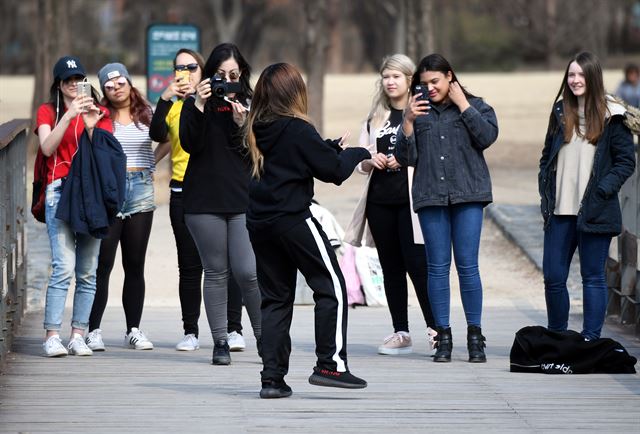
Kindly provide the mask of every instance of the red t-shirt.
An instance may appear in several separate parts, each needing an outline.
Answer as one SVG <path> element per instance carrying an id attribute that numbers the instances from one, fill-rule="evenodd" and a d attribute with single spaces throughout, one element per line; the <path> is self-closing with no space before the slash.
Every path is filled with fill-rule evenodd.
<path id="1" fill-rule="evenodd" d="M 58 147 L 54 153 L 46 160 L 47 168 L 47 184 L 51 183 L 53 180 L 66 177 L 69 172 L 72 160 L 76 152 L 79 141 L 84 129 L 84 124 L 82 116 L 76 116 L 70 123 L 64 134 Z M 55 110 L 51 103 L 47 103 L 41 105 L 38 109 L 36 119 L 35 131 L 38 135 L 38 128 L 42 125 L 49 125 L 52 131 L 55 125 Z M 100 109 L 105 112 L 105 116 L 95 126 L 113 133 L 113 124 L 107 109 L 100 106 Z M 63 113 L 59 114 L 61 118 Z"/>

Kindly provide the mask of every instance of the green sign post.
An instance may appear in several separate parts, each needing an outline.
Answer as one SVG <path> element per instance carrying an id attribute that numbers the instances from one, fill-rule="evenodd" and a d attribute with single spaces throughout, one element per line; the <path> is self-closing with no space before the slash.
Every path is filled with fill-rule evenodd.
<path id="1" fill-rule="evenodd" d="M 200 31 L 196 26 L 191 25 L 155 24 L 148 27 L 146 38 L 146 64 L 147 94 L 149 100 L 153 105 L 157 101 L 163 91 L 174 77 L 173 64 L 173 59 L 177 51 L 181 48 L 188 48 L 200 52 Z"/>

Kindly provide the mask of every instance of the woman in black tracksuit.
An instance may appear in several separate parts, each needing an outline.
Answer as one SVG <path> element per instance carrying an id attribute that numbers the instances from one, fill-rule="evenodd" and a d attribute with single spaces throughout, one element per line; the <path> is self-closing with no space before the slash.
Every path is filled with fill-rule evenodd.
<path id="1" fill-rule="evenodd" d="M 261 398 L 278 398 L 291 396 L 291 388 L 283 381 L 288 369 L 291 344 L 289 332 L 293 311 L 296 283 L 296 270 L 300 270 L 314 292 L 317 365 L 308 381 L 313 385 L 349 388 L 365 388 L 366 382 L 350 373 L 347 366 L 346 345 L 347 309 L 345 283 L 334 253 L 319 223 L 313 218 L 309 209 L 313 195 L 313 177 L 339 185 L 349 177 L 358 163 L 372 157 L 365 148 L 340 148 L 340 142 L 323 141 L 315 129 L 308 121 L 306 87 L 298 70 L 289 64 L 279 63 L 265 68 L 257 83 L 245 130 L 246 140 L 253 165 L 253 178 L 249 187 L 249 206 L 247 216 L 247 225 L 256 258 L 258 280 L 262 296 L 263 362 Z"/>

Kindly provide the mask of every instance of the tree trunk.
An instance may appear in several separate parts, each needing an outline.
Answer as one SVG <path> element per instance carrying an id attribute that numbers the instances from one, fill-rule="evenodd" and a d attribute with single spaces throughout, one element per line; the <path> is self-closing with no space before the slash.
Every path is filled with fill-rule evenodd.
<path id="1" fill-rule="evenodd" d="M 34 25 L 33 32 L 35 36 L 35 60 L 34 89 L 32 103 L 32 119 L 35 119 L 35 115 L 39 105 L 49 100 L 49 93 L 50 87 L 53 82 L 52 71 L 54 64 L 62 55 L 71 54 L 69 24 L 70 6 L 68 0 L 51 1 L 47 0 L 38 0 L 35 19 L 31 21 Z M 32 142 L 30 148 L 35 148 L 35 143 Z"/>
<path id="2" fill-rule="evenodd" d="M 407 40 L 408 27 L 407 18 L 408 0 L 401 0 L 396 3 L 395 16 L 391 15 L 395 22 L 395 34 L 394 53 L 405 53 L 407 48 L 406 44 Z"/>
<path id="3" fill-rule="evenodd" d="M 418 54 L 420 58 L 436 51 L 435 34 L 433 26 L 435 22 L 433 18 L 434 9 L 433 6 L 433 0 L 422 0 L 422 10 L 420 24 L 423 34 L 421 50 Z"/>
<path id="4" fill-rule="evenodd" d="M 328 44 L 327 32 L 328 28 L 327 21 L 327 15 L 328 9 L 326 0 L 306 0 L 304 3 L 304 12 L 306 24 L 304 58 L 304 63 L 307 80 L 309 115 L 314 122 L 318 131 L 323 134 L 323 104 L 324 78 L 326 67 Z"/>
<path id="5" fill-rule="evenodd" d="M 244 1 L 238 0 L 227 1 L 225 6 L 225 0 L 211 0 L 211 5 L 213 12 L 215 27 L 216 40 L 220 43 L 227 42 L 235 43 L 242 20 Z"/>
<path id="6" fill-rule="evenodd" d="M 419 28 L 418 23 L 418 16 L 421 12 L 420 1 L 408 1 L 405 6 L 406 28 L 406 32 L 405 36 L 406 42 L 405 44 L 406 48 L 405 54 L 410 58 L 415 60 L 419 54 L 419 42 L 421 37 L 422 29 Z"/>
<path id="7" fill-rule="evenodd" d="M 329 34 L 329 45 L 332 49 L 328 51 L 328 72 L 339 72 L 342 70 L 343 62 L 343 34 L 342 30 L 344 23 L 342 19 L 346 5 L 340 0 L 329 0 L 328 20 Z"/>
<path id="8" fill-rule="evenodd" d="M 559 59 L 557 47 L 557 0 L 546 0 L 545 20 L 546 24 L 546 61 L 548 69 L 553 69 L 559 63 Z"/>

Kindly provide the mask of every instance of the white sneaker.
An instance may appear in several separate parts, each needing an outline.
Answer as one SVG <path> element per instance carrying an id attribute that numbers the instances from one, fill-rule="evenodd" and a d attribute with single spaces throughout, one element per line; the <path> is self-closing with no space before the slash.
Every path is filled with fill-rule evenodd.
<path id="1" fill-rule="evenodd" d="M 199 341 L 195 334 L 186 334 L 183 338 L 176 346 L 176 351 L 194 351 L 199 349 Z"/>
<path id="2" fill-rule="evenodd" d="M 95 329 L 87 334 L 85 338 L 85 342 L 90 349 L 94 351 L 105 351 L 105 347 L 101 333 L 101 329 Z"/>
<path id="3" fill-rule="evenodd" d="M 124 345 L 125 347 L 134 349 L 139 350 L 149 350 L 153 349 L 153 345 L 151 341 L 147 338 L 143 332 L 137 328 L 132 327 L 131 332 L 127 334 L 125 332 Z"/>
<path id="4" fill-rule="evenodd" d="M 228 333 L 228 337 L 227 342 L 229 346 L 229 351 L 239 352 L 240 351 L 244 351 L 246 347 L 246 344 L 243 336 L 235 331 Z"/>
<path id="5" fill-rule="evenodd" d="M 385 338 L 382 345 L 378 347 L 378 353 L 385 355 L 391 355 L 408 354 L 412 352 L 412 342 L 409 333 L 405 332 L 397 332 L 390 335 Z"/>
<path id="6" fill-rule="evenodd" d="M 64 345 L 63 345 L 59 335 L 53 335 L 46 340 L 43 344 L 44 353 L 46 357 L 57 357 L 64 356 L 68 355 L 68 352 Z"/>
<path id="7" fill-rule="evenodd" d="M 87 345 L 84 340 L 82 335 L 78 334 L 79 333 L 74 333 L 72 338 L 69 342 L 68 346 L 68 350 L 70 355 L 84 356 L 92 356 L 93 352 Z"/>

